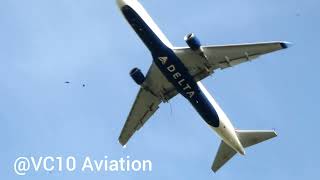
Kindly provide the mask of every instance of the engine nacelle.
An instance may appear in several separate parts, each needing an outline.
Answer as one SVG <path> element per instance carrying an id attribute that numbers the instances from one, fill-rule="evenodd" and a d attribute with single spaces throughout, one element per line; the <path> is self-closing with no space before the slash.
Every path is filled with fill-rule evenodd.
<path id="1" fill-rule="evenodd" d="M 184 39 L 190 48 L 194 51 L 202 50 L 201 49 L 201 44 L 199 40 L 195 35 L 194 33 L 189 33 L 191 34 L 186 35 Z"/>
<path id="2" fill-rule="evenodd" d="M 134 68 L 130 71 L 130 75 L 135 82 L 139 85 L 142 85 L 145 80 L 145 76 L 144 75 L 139 68 Z"/>

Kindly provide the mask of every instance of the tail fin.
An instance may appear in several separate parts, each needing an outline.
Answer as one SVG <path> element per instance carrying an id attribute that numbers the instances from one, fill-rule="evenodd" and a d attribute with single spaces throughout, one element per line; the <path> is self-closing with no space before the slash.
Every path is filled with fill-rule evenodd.
<path id="1" fill-rule="evenodd" d="M 241 143 L 244 148 L 254 145 L 272 138 L 277 136 L 276 132 L 272 130 L 236 130 L 236 133 Z M 212 171 L 216 172 L 227 162 L 237 153 L 233 148 L 229 146 L 223 141 L 222 141 L 220 145 L 215 159 L 212 166 Z"/>

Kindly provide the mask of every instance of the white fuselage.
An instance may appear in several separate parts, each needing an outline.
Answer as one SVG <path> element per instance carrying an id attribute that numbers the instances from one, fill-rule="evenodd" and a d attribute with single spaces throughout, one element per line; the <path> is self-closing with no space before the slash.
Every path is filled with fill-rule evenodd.
<path id="1" fill-rule="evenodd" d="M 240 154 L 244 155 L 245 153 L 243 146 L 241 144 L 233 126 L 229 119 L 219 106 L 214 99 L 206 89 L 201 82 L 197 82 L 195 86 L 201 91 L 201 94 L 209 104 L 207 108 L 213 108 L 216 113 L 218 117 L 219 125 L 218 127 L 214 127 L 209 124 L 209 125 L 219 136 L 222 140 Z M 141 4 L 136 0 L 117 0 L 118 5 L 121 10 L 125 7 L 129 7 L 134 10 L 136 14 L 140 17 L 151 30 L 161 41 L 166 47 L 172 49 L 173 47 L 169 40 L 166 37 L 148 14 Z M 193 105 L 196 106 L 195 102 Z"/>

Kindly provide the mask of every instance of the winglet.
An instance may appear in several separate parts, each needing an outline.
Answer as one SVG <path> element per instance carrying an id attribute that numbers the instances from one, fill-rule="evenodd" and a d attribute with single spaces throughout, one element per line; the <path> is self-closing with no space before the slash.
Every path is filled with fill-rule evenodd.
<path id="1" fill-rule="evenodd" d="M 281 42 L 280 44 L 283 49 L 286 49 L 292 46 L 292 43 L 288 42 Z"/>

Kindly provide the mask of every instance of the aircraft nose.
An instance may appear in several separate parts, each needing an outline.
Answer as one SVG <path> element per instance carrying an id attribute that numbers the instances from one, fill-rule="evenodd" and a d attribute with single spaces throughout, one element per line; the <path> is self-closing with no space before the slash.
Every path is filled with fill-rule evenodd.
<path id="1" fill-rule="evenodd" d="M 116 0 L 118 7 L 121 8 L 125 5 L 126 5 L 126 4 L 125 0 Z"/>

